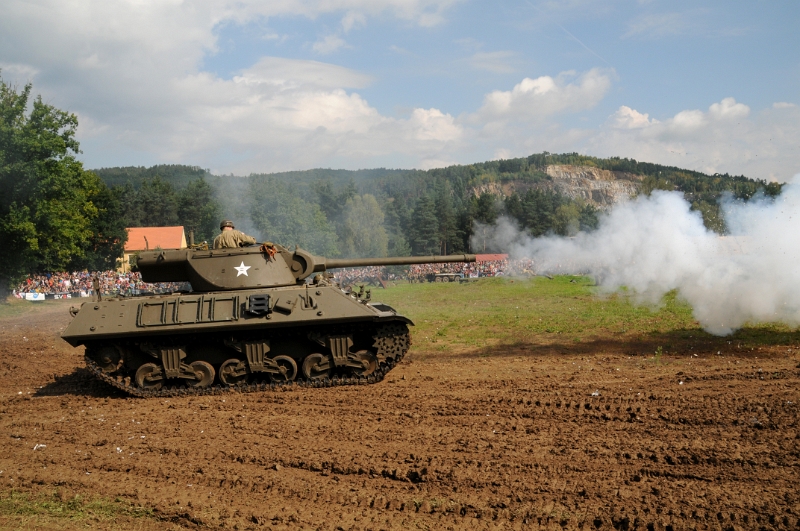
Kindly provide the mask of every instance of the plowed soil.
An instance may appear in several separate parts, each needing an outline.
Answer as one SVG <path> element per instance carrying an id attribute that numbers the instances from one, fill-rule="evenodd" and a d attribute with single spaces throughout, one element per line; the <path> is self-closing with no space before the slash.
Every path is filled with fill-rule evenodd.
<path id="1" fill-rule="evenodd" d="M 488 351 L 419 356 L 414 351 L 378 385 L 154 400 L 128 398 L 92 379 L 83 367 L 83 352 L 60 341 L 59 332 L 69 322 L 68 305 L 53 304 L 46 310 L 0 322 L 0 497 L 15 492 L 103 498 L 153 509 L 152 516 L 86 521 L 0 515 L 0 528 L 95 528 L 374 529 L 797 529 L 800 525 L 799 355 L 796 344 L 743 350 L 727 338 L 687 341 L 668 355 L 653 356 L 650 347 L 625 338 L 585 344 L 531 344 Z"/>

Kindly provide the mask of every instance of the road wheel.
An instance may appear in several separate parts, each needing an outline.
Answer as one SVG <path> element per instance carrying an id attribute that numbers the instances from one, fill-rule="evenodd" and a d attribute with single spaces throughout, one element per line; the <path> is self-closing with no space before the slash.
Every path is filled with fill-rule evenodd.
<path id="1" fill-rule="evenodd" d="M 363 367 L 359 368 L 351 368 L 352 373 L 356 376 L 361 377 L 366 377 L 374 373 L 378 367 L 378 360 L 374 353 L 367 350 L 361 350 L 354 354 L 362 364 Z"/>
<path id="2" fill-rule="evenodd" d="M 298 370 L 297 365 L 294 359 L 288 356 L 280 355 L 273 359 L 278 366 L 281 372 L 279 373 L 272 373 L 271 376 L 272 380 L 276 382 L 287 382 L 295 380 Z"/>
<path id="3" fill-rule="evenodd" d="M 191 369 L 195 374 L 198 380 L 187 380 L 188 387 L 203 388 L 210 386 L 213 382 L 215 377 L 215 372 L 212 365 L 204 361 L 196 361 L 190 364 Z"/>
<path id="4" fill-rule="evenodd" d="M 227 386 L 234 386 L 246 384 L 249 379 L 249 374 L 246 367 L 245 362 L 238 359 L 229 359 L 220 366 L 219 375 L 220 382 Z"/>
<path id="5" fill-rule="evenodd" d="M 306 357 L 302 365 L 303 375 L 310 380 L 317 380 L 330 377 L 332 372 L 333 366 L 329 356 L 319 353 L 314 353 Z"/>
<path id="6" fill-rule="evenodd" d="M 135 380 L 139 387 L 146 390 L 157 390 L 162 388 L 165 379 L 162 371 L 160 367 L 154 363 L 145 363 L 136 371 Z"/>

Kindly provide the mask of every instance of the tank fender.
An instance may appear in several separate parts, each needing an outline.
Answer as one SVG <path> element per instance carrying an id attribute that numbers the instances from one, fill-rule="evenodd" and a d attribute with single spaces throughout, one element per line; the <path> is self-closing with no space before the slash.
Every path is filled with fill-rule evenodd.
<path id="1" fill-rule="evenodd" d="M 413 322 L 408 318 L 404 316 L 400 315 L 393 315 L 391 316 L 379 316 L 374 319 L 377 322 L 401 322 L 411 326 L 415 326 Z"/>

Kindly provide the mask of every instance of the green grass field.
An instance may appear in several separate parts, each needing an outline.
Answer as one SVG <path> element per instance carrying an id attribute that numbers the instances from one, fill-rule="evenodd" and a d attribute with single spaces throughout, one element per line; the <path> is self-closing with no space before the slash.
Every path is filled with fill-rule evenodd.
<path id="1" fill-rule="evenodd" d="M 635 304 L 625 293 L 601 294 L 588 277 L 559 276 L 552 279 L 537 277 L 530 279 L 490 278 L 468 283 L 399 284 L 386 289 L 373 289 L 372 298 L 388 304 L 413 320 L 414 352 L 422 356 L 436 353 L 474 351 L 488 355 L 508 347 L 546 344 L 564 346 L 616 342 L 639 343 L 673 351 L 688 340 L 717 342 L 735 341 L 743 348 L 765 345 L 797 343 L 800 339 L 798 331 L 781 324 L 764 324 L 746 327 L 727 338 L 717 338 L 704 332 L 692 316 L 691 308 L 671 293 L 655 308 Z"/>
<path id="2" fill-rule="evenodd" d="M 4 304 L 0 304 L 0 319 L 19 316 L 32 311 L 36 311 L 38 305 L 48 304 L 47 301 L 39 301 L 35 302 L 22 300 L 13 297 L 9 297 Z"/>

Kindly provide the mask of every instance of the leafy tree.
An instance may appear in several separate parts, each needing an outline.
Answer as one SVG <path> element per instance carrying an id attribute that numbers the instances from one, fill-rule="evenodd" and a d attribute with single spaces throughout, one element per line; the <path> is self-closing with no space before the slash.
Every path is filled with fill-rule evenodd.
<path id="1" fill-rule="evenodd" d="M 595 207 L 589 204 L 585 204 L 580 210 L 579 223 L 579 230 L 586 232 L 592 231 L 597 229 L 599 224 L 598 211 Z"/>
<path id="2" fill-rule="evenodd" d="M 385 225 L 388 235 L 388 254 L 391 256 L 410 256 L 412 252 L 411 247 L 406 236 L 408 233 L 411 222 L 411 212 L 406 201 L 400 196 L 389 198 L 385 205 Z"/>
<path id="3" fill-rule="evenodd" d="M 139 227 L 144 226 L 143 221 L 146 215 L 143 209 L 143 206 L 139 200 L 138 190 L 129 182 L 121 186 L 115 186 L 113 189 L 119 199 L 122 206 L 122 217 L 126 227 Z"/>
<path id="4" fill-rule="evenodd" d="M 157 176 L 143 181 L 138 189 L 129 183 L 117 188 L 123 203 L 123 216 L 127 227 L 146 227 L 175 226 L 179 224 L 178 197 L 172 185 Z"/>
<path id="5" fill-rule="evenodd" d="M 212 242 L 218 231 L 218 224 L 220 220 L 220 207 L 214 197 L 214 193 L 210 185 L 202 177 L 190 182 L 185 189 L 178 194 L 178 216 L 180 224 L 184 226 L 187 236 L 190 231 L 194 231 L 195 242 L 203 241 Z"/>
<path id="6" fill-rule="evenodd" d="M 487 244 L 491 246 L 491 227 L 500 215 L 503 204 L 498 197 L 493 194 L 484 192 L 478 196 L 473 196 L 464 210 L 459 215 L 459 228 L 463 234 L 464 248 L 469 248 L 469 243 L 473 240 L 472 235 L 477 234 L 480 246 L 471 250 L 475 252 L 486 252 Z M 518 202 L 518 196 L 514 196 Z"/>
<path id="7" fill-rule="evenodd" d="M 325 213 L 327 219 L 334 223 L 341 219 L 347 200 L 351 199 L 357 195 L 358 191 L 352 178 L 345 186 L 338 190 L 335 189 L 330 179 L 316 181 L 312 186 L 317 198 L 321 210 Z"/>
<path id="8" fill-rule="evenodd" d="M 123 210 L 119 192 L 109 188 L 95 175 L 94 189 L 88 196 L 97 208 L 97 217 L 92 220 L 92 234 L 85 248 L 84 256 L 75 256 L 66 269 L 71 270 L 108 270 L 117 268 L 117 262 L 122 255 L 125 242 L 127 238 L 126 225 L 122 214 Z"/>
<path id="9" fill-rule="evenodd" d="M 453 204 L 452 191 L 447 181 L 443 181 L 438 184 L 436 191 L 435 210 L 437 222 L 437 229 L 439 244 L 439 248 L 438 253 L 444 255 L 461 250 L 463 242 L 461 232 L 458 226 L 458 218 Z"/>
<path id="10" fill-rule="evenodd" d="M 418 256 L 421 255 L 432 255 L 439 252 L 440 243 L 438 231 L 438 223 L 434 201 L 426 195 L 419 198 L 416 204 L 411 218 L 410 239 L 413 254 Z"/>
<path id="11" fill-rule="evenodd" d="M 187 187 L 191 182 L 208 177 L 209 171 L 196 166 L 176 165 L 161 164 L 150 167 L 124 167 L 104 168 L 92 170 L 110 187 L 124 186 L 129 183 L 135 188 L 139 188 L 144 180 L 153 178 L 157 176 L 169 183 L 177 190 L 181 190 Z"/>
<path id="12" fill-rule="evenodd" d="M 137 199 L 142 217 L 139 226 L 152 227 L 174 226 L 179 225 L 178 204 L 178 196 L 171 184 L 157 176 L 151 179 L 147 179 L 142 182 L 137 194 Z"/>
<path id="13" fill-rule="evenodd" d="M 568 202 L 558 206 L 553 217 L 553 227 L 556 233 L 562 236 L 573 236 L 579 231 L 580 225 L 580 206 L 574 202 Z"/>
<path id="14" fill-rule="evenodd" d="M 319 206 L 329 223 L 331 223 L 335 230 L 340 243 L 343 244 L 348 236 L 347 229 L 345 226 L 345 219 L 347 215 L 347 202 L 357 196 L 358 191 L 352 179 L 338 189 L 335 188 L 331 180 L 319 180 L 313 183 L 312 188 L 316 196 Z"/>
<path id="15" fill-rule="evenodd" d="M 345 207 L 343 224 L 344 228 L 342 246 L 343 255 L 350 257 L 387 257 L 388 245 L 388 237 L 384 224 L 384 214 L 375 197 L 369 194 L 361 196 L 357 195 L 347 200 Z"/>
<path id="16" fill-rule="evenodd" d="M 339 252 L 336 242 L 336 234 L 319 205 L 306 201 L 300 197 L 298 193 L 285 184 L 272 179 L 250 178 L 250 214 L 252 222 L 260 233 L 261 239 L 268 240 L 290 246 L 296 244 L 312 252 L 328 256 L 337 256 Z"/>
<path id="17" fill-rule="evenodd" d="M 0 298 L 4 301 L 12 283 L 32 272 L 61 271 L 72 261 L 86 256 L 86 251 L 92 244 L 94 222 L 100 213 L 95 201 L 103 191 L 102 181 L 86 170 L 74 156 L 80 151 L 75 136 L 77 117 L 43 102 L 40 95 L 34 100 L 28 113 L 32 85 L 27 84 L 21 92 L 0 80 L 0 249 Z"/>

